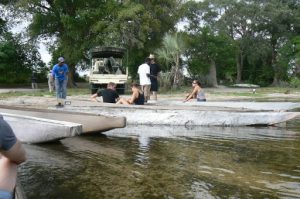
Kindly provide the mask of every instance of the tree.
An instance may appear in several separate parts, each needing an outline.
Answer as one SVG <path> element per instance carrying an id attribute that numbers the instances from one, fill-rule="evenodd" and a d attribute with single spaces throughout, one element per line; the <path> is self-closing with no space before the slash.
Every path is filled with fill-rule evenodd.
<path id="1" fill-rule="evenodd" d="M 190 23 L 188 31 L 191 33 L 199 33 L 204 26 L 209 27 L 211 31 L 214 35 L 221 35 L 226 34 L 232 39 L 232 43 L 236 48 L 235 58 L 236 66 L 236 82 L 247 81 L 268 82 L 271 74 L 273 76 L 272 81 L 274 86 L 281 78 L 286 79 L 280 74 L 288 67 L 281 62 L 278 53 L 283 46 L 286 46 L 294 32 L 300 29 L 297 17 L 297 9 L 299 9 L 299 2 L 292 0 L 274 0 L 270 1 L 252 0 L 238 1 L 240 0 L 203 0 L 205 1 L 195 2 L 190 1 L 187 5 L 187 9 L 186 16 Z"/>
<path id="2" fill-rule="evenodd" d="M 183 39 L 182 34 L 178 33 L 173 33 L 175 34 L 166 34 L 163 39 L 162 46 L 162 48 L 156 50 L 156 53 L 160 59 L 165 60 L 166 64 L 171 64 L 171 69 L 172 85 L 175 89 L 179 85 L 182 75 L 181 67 L 180 63 L 180 59 L 186 49 L 186 45 Z"/>
<path id="3" fill-rule="evenodd" d="M 158 1 L 106 1 L 90 0 L 84 1 L 62 0 L 46 0 L 42 1 L 30 0 L 19 0 L 18 5 L 23 11 L 32 15 L 32 21 L 29 27 L 30 36 L 38 38 L 51 38 L 53 42 L 49 49 L 55 55 L 64 55 L 70 66 L 70 70 L 75 70 L 75 65 L 82 60 L 88 60 L 88 50 L 96 46 L 105 45 L 123 47 L 129 49 L 129 56 L 135 56 L 134 52 L 145 47 L 145 42 L 154 46 L 158 43 L 152 39 L 158 39 L 175 24 L 176 16 L 172 13 L 176 13 L 175 6 L 178 5 L 177 1 L 168 0 Z M 159 15 L 163 20 L 158 19 Z"/>
<path id="4" fill-rule="evenodd" d="M 280 78 L 280 74 L 282 71 L 281 65 L 278 61 L 278 52 L 280 48 L 286 44 L 293 31 L 293 23 L 295 23 L 295 20 L 293 12 L 289 6 L 289 1 L 279 1 L 273 0 L 271 1 L 266 1 L 262 6 L 262 19 L 259 27 L 261 31 L 269 41 L 272 50 L 271 63 L 274 73 L 273 81 L 272 85 L 278 85 Z"/>
<path id="5" fill-rule="evenodd" d="M 7 33 L 4 35 L 5 41 L 0 42 L 0 71 L 1 75 L 0 82 L 8 84 L 13 83 L 24 83 L 29 82 L 32 71 L 39 72 L 37 71 L 42 71 L 45 66 L 43 62 L 41 61 L 39 53 L 34 45 L 30 43 L 22 43 L 19 37 L 13 37 L 11 33 Z"/>
<path id="6" fill-rule="evenodd" d="M 228 60 L 234 55 L 235 50 L 235 46 L 233 45 L 232 41 L 228 36 L 224 35 L 214 35 L 208 27 L 204 27 L 201 32 L 189 35 L 190 37 L 190 47 L 188 51 L 189 59 L 195 59 L 206 64 L 202 64 L 191 67 L 195 70 L 191 72 L 194 74 L 201 74 L 201 72 L 199 73 L 198 72 L 204 69 L 205 72 L 209 74 L 205 84 L 215 87 L 219 86 L 218 85 L 218 77 L 224 79 L 227 70 L 227 73 L 233 69 L 233 65 L 232 60 Z M 203 69 L 199 69 L 202 65 Z M 192 62 L 191 65 L 195 65 Z"/>

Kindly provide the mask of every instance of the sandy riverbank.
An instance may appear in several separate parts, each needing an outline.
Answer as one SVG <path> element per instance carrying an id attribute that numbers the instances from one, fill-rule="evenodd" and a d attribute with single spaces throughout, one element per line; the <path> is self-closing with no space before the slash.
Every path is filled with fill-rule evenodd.
<path id="1" fill-rule="evenodd" d="M 294 90 L 291 92 L 279 92 L 277 91 L 260 93 L 258 88 L 254 94 L 251 89 L 247 88 L 238 88 L 220 87 L 218 88 L 207 88 L 205 89 L 207 101 L 211 102 L 236 101 L 266 101 L 281 102 L 285 101 L 300 102 L 300 91 Z M 0 89 L 0 104 L 4 105 L 19 106 L 31 107 L 36 108 L 46 108 L 55 106 L 57 102 L 54 93 L 50 94 L 46 92 L 41 97 L 40 95 L 36 96 L 32 95 L 35 91 L 28 89 Z M 68 96 L 67 100 L 74 104 L 74 103 L 89 106 L 94 106 L 101 102 L 101 98 L 99 98 L 99 102 L 91 102 L 89 93 L 84 95 L 76 95 Z M 185 93 L 175 93 L 170 92 L 167 94 L 158 94 L 158 104 L 162 101 L 164 105 L 168 100 L 173 101 L 181 101 L 184 99 Z M 19 92 L 19 91 L 24 93 L 22 95 L 1 97 L 1 93 L 10 92 Z M 129 95 L 121 95 L 121 97 L 129 98 Z M 28 95 L 25 94 L 28 93 Z"/>

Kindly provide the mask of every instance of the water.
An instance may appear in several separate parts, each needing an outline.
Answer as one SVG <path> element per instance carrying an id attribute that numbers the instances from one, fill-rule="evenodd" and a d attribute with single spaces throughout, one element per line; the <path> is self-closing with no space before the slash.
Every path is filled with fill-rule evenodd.
<path id="1" fill-rule="evenodd" d="M 25 145 L 28 155 L 28 161 L 20 167 L 20 180 L 29 199 L 42 198 L 70 198 L 74 199 L 81 198 L 164 198 L 168 199 L 179 198 L 300 198 L 300 120 L 288 124 L 287 128 L 262 128 L 247 127 L 243 128 L 201 127 L 189 129 L 182 127 L 154 127 L 148 126 L 128 127 L 124 129 L 117 129 L 107 132 L 103 135 L 99 134 L 65 139 L 55 143 L 39 145 Z"/>

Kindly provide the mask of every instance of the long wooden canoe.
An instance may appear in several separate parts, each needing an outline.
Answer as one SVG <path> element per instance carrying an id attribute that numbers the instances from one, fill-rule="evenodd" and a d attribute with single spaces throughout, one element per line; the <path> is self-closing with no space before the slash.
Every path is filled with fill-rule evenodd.
<path id="1" fill-rule="evenodd" d="M 33 143 L 39 143 L 44 142 L 51 141 L 68 137 L 95 132 L 99 132 L 109 130 L 115 128 L 122 128 L 126 126 L 126 117 L 115 117 L 103 116 L 95 114 L 69 112 L 53 110 L 37 109 L 28 108 L 12 107 L 5 107 L 1 106 L 0 111 L 4 118 L 11 126 L 17 136 L 22 142 Z"/>
<path id="2" fill-rule="evenodd" d="M 94 113 L 104 115 L 108 115 L 118 117 L 126 117 L 127 121 L 127 124 L 134 125 L 167 125 L 190 126 L 241 126 L 264 125 L 273 125 L 283 123 L 296 117 L 300 116 L 300 112 L 285 112 L 263 111 L 245 111 L 245 110 L 222 108 L 220 112 L 217 108 L 210 110 L 210 107 L 199 107 L 201 108 L 182 106 L 153 106 L 147 105 L 143 106 L 127 105 L 104 105 L 102 106 L 74 106 L 65 108 L 65 110 L 80 112 Z"/>

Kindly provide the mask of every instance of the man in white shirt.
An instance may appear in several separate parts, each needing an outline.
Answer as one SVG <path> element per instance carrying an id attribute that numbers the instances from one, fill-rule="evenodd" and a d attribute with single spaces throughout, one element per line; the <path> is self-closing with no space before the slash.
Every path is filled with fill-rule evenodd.
<path id="1" fill-rule="evenodd" d="M 146 58 L 145 63 L 139 66 L 138 71 L 140 83 L 142 91 L 143 91 L 145 100 L 143 101 L 147 102 L 150 98 L 150 90 L 151 86 L 150 75 L 150 65 L 149 67 L 150 59 L 148 58 Z"/>

